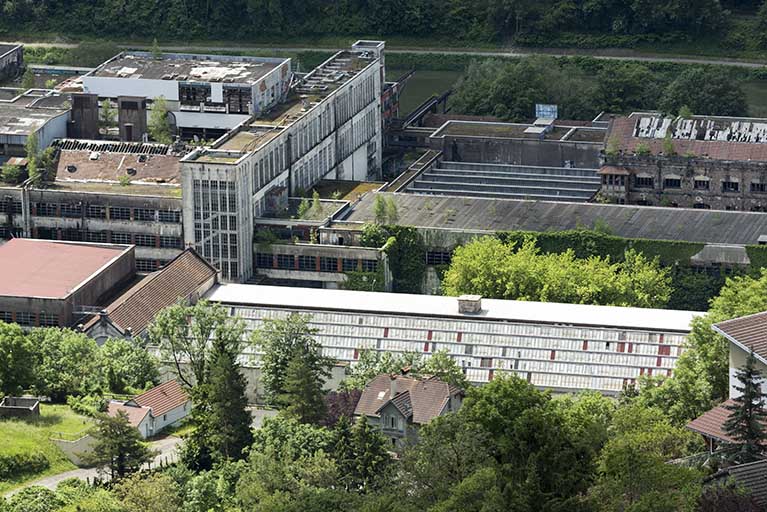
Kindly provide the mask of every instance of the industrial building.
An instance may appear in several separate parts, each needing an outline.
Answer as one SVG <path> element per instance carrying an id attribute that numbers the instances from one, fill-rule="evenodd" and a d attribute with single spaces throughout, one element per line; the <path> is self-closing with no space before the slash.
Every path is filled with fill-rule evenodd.
<path id="1" fill-rule="evenodd" d="M 287 207 L 289 197 L 310 189 L 323 178 L 360 181 L 376 177 L 380 171 L 382 151 L 381 96 L 384 72 L 384 42 L 358 41 L 351 50 L 340 51 L 296 82 L 288 93 L 288 100 L 270 111 L 258 114 L 217 140 L 211 148 L 199 148 L 182 159 L 185 241 L 222 272 L 222 279 L 243 283 L 253 275 L 253 246 L 255 219 Z"/>
<path id="2" fill-rule="evenodd" d="M 154 144 L 101 141 L 81 141 L 62 139 L 53 144 L 59 152 L 55 180 L 45 188 L 0 186 L 0 238 L 19 236 L 42 239 L 127 244 L 136 245 L 136 262 L 139 272 L 155 271 L 184 250 L 180 177 L 180 156 L 171 146 Z"/>
<path id="3" fill-rule="evenodd" d="M 125 245 L 115 245 L 36 240 L 17 238 L 0 244 L 0 321 L 14 322 L 25 327 L 48 326 L 66 327 L 72 325 L 86 312 L 101 305 L 110 294 L 133 279 L 135 274 L 134 247 Z"/>
<path id="4" fill-rule="evenodd" d="M 23 46 L 19 44 L 4 44 L 0 43 L 0 80 L 4 80 L 9 78 L 13 78 L 19 74 L 20 74 L 24 66 L 23 57 Z"/>
<path id="5" fill-rule="evenodd" d="M 697 116 L 689 118 L 668 118 L 656 113 L 634 113 L 626 117 L 616 117 L 611 123 L 604 165 L 601 169 L 602 183 L 600 195 L 609 200 L 620 203 L 763 212 L 767 210 L 767 119 Z"/>
<path id="6" fill-rule="evenodd" d="M 47 90 L 33 89 L 26 91 L 10 88 L 0 88 L 0 166 L 11 156 L 26 156 L 25 145 L 30 135 L 36 135 L 39 147 L 44 148 L 50 145 L 55 139 L 66 137 L 70 108 L 68 104 L 69 97 Z"/>
<path id="7" fill-rule="evenodd" d="M 310 327 L 318 329 L 317 339 L 322 345 L 324 354 L 343 364 L 355 364 L 363 350 L 400 353 L 415 352 L 427 357 L 439 350 L 446 350 L 464 370 L 469 381 L 476 384 L 488 382 L 500 374 L 513 373 L 541 388 L 564 392 L 596 390 L 613 396 L 643 375 L 671 375 L 690 328 L 691 321 L 699 312 L 493 300 L 470 296 L 448 297 L 333 290 L 301 289 L 239 284 L 224 284 L 213 288 L 205 298 L 221 303 L 246 323 L 247 335 L 268 319 L 284 318 L 291 313 L 307 314 Z M 260 352 L 251 346 L 243 356 L 257 364 Z"/>
<path id="8" fill-rule="evenodd" d="M 172 121 L 181 136 L 189 139 L 194 135 L 208 139 L 215 138 L 243 123 L 253 116 L 269 110 L 285 100 L 293 77 L 290 59 L 173 53 L 123 52 L 81 77 L 83 93 L 115 102 L 122 117 L 133 115 L 134 119 L 119 121 L 123 140 L 139 140 L 146 131 L 146 118 L 152 101 L 163 96 L 172 115 Z M 126 124 L 131 131 L 130 137 L 125 132 Z"/>

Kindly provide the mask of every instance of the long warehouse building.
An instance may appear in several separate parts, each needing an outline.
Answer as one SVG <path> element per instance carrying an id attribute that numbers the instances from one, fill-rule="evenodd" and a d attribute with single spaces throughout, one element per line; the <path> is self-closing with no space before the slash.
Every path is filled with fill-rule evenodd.
<path id="1" fill-rule="evenodd" d="M 446 350 L 464 370 L 470 383 L 485 383 L 503 373 L 514 373 L 540 388 L 563 392 L 594 390 L 614 396 L 641 376 L 670 376 L 673 371 L 694 317 L 701 314 L 696 312 L 484 299 L 471 296 L 449 297 L 315 289 L 301 289 L 255 285 L 223 284 L 213 288 L 205 297 L 230 308 L 231 313 L 245 321 L 248 334 L 269 319 L 285 318 L 292 313 L 307 314 L 325 353 L 343 364 L 355 364 L 363 350 L 398 353 L 417 352 L 428 358 L 437 351 Z M 257 366 L 260 353 L 252 346 L 244 356 Z"/>

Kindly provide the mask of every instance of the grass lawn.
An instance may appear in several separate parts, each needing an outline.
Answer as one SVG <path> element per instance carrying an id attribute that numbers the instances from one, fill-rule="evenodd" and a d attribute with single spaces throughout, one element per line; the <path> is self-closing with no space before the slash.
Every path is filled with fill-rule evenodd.
<path id="1" fill-rule="evenodd" d="M 28 481 L 74 469 L 76 468 L 50 440 L 51 436 L 63 436 L 67 438 L 74 438 L 92 425 L 91 419 L 75 414 L 67 405 L 55 405 L 41 404 L 41 418 L 27 421 L 17 420 L 0 420 L 0 437 L 3 441 L 0 445 L 0 453 L 5 454 L 24 452 L 39 452 L 45 455 L 50 465 L 48 469 L 41 473 L 33 474 L 27 474 L 8 480 L 0 480 L 0 495 Z"/>

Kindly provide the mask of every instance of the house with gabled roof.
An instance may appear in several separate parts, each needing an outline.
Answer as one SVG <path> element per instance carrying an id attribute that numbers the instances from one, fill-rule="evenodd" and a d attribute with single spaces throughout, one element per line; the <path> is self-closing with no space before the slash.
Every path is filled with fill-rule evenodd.
<path id="1" fill-rule="evenodd" d="M 735 442 L 725 431 L 724 425 L 731 413 L 728 408 L 740 394 L 737 388 L 740 384 L 736 376 L 737 370 L 745 365 L 749 353 L 752 349 L 757 362 L 757 369 L 767 378 L 767 311 L 717 323 L 712 326 L 713 330 L 727 339 L 729 343 L 729 400 L 713 408 L 687 424 L 687 428 L 703 436 L 710 451 L 714 451 L 722 444 L 727 444 Z M 767 392 L 767 386 L 763 380 L 762 385 L 763 392 Z"/>
<path id="2" fill-rule="evenodd" d="M 107 412 L 110 416 L 114 416 L 123 411 L 128 417 L 130 424 L 137 428 L 144 439 L 157 434 L 169 426 L 178 424 L 190 414 L 192 406 L 191 401 L 187 393 L 177 380 L 170 380 L 149 390 L 144 393 L 124 402 L 116 401 L 110 401 Z"/>
<path id="3" fill-rule="evenodd" d="M 416 441 L 419 428 L 439 416 L 456 411 L 460 408 L 464 394 L 462 390 L 435 377 L 419 378 L 398 374 L 381 374 L 368 383 L 363 391 L 354 413 L 356 417 L 364 417 L 373 425 L 380 429 L 383 436 L 388 439 L 393 450 L 400 449 L 409 443 Z"/>
<path id="4" fill-rule="evenodd" d="M 147 276 L 109 304 L 106 308 L 83 324 L 80 329 L 100 343 L 112 338 L 143 336 L 148 326 L 161 310 L 181 300 L 193 304 L 213 286 L 218 282 L 218 271 L 200 256 L 192 248 L 188 248 L 161 269 Z"/>

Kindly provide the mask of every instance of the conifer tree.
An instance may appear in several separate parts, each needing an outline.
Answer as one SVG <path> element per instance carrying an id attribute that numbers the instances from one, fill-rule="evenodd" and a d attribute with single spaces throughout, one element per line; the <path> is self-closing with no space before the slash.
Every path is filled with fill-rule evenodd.
<path id="1" fill-rule="evenodd" d="M 355 457 L 354 448 L 352 444 L 352 424 L 347 416 L 341 416 L 333 431 L 333 455 L 337 465 L 345 490 L 349 491 L 354 483 L 353 475 L 355 467 Z"/>
<path id="2" fill-rule="evenodd" d="M 741 394 L 727 408 L 731 413 L 724 425 L 725 432 L 737 442 L 740 450 L 733 456 L 740 462 L 749 462 L 759 458 L 762 450 L 762 445 L 767 439 L 763 422 L 767 416 L 765 409 L 765 395 L 762 391 L 761 386 L 762 375 L 756 366 L 756 359 L 752 349 L 744 365 L 736 371 L 736 377 L 740 384 L 734 388 Z"/>
<path id="3" fill-rule="evenodd" d="M 137 470 L 144 464 L 150 461 L 155 453 L 144 444 L 137 428 L 130 424 L 127 414 L 120 410 L 115 416 L 102 415 L 99 419 L 97 426 L 92 430 L 92 436 L 95 440 L 91 453 L 84 456 L 84 460 L 89 464 L 106 466 L 112 479 L 119 479 Z"/>
<path id="4" fill-rule="evenodd" d="M 323 383 L 326 373 L 324 367 L 313 363 L 314 358 L 307 352 L 295 351 L 288 365 L 284 380 L 283 391 L 277 398 L 277 403 L 287 415 L 293 417 L 303 423 L 317 423 L 324 417 L 326 410 L 324 399 Z"/>
<path id="5" fill-rule="evenodd" d="M 363 492 L 374 489 L 377 481 L 380 481 L 391 459 L 386 449 L 384 438 L 370 424 L 365 417 L 360 417 L 352 428 L 351 436 L 353 455 L 353 464 L 349 475 L 356 488 Z"/>
<path id="6" fill-rule="evenodd" d="M 238 361 L 239 347 L 222 340 L 215 340 L 212 347 L 209 381 L 207 387 L 207 399 L 209 410 L 210 443 L 214 460 L 238 460 L 244 457 L 244 450 L 252 444 L 253 438 L 251 429 L 252 417 L 247 408 L 248 402 L 246 396 L 246 380 L 240 369 L 240 365 Z"/>

